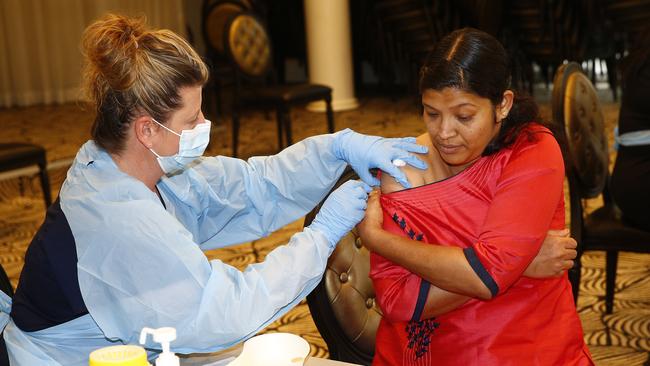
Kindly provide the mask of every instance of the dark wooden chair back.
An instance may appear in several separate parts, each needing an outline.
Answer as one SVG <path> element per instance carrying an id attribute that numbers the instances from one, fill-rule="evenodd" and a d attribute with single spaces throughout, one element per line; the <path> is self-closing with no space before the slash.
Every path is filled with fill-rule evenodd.
<path id="1" fill-rule="evenodd" d="M 619 251 L 628 251 L 646 253 L 650 252 L 650 232 L 627 225 L 608 192 L 609 174 L 609 155 L 602 111 L 594 87 L 577 63 L 569 63 L 561 66 L 556 73 L 552 99 L 553 119 L 559 133 L 558 138 L 563 150 L 567 177 L 569 182 L 571 233 L 578 243 L 575 267 L 568 272 L 576 301 L 579 293 L 581 273 L 581 256 L 585 251 L 598 250 L 606 252 L 606 278 L 605 311 L 610 314 L 613 310 L 618 256 Z M 604 204 L 587 215 L 583 210 L 583 200 L 597 197 L 602 194 Z"/>

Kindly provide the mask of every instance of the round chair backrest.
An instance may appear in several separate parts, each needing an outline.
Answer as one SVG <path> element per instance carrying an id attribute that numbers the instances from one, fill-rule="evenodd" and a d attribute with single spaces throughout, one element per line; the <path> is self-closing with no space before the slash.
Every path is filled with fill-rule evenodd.
<path id="1" fill-rule="evenodd" d="M 229 19 L 236 15 L 250 10 L 247 3 L 235 0 L 221 0 L 223 1 L 214 2 L 207 5 L 204 11 L 203 20 L 203 30 L 204 38 L 208 47 L 220 54 L 224 54 L 225 50 L 224 43 L 224 34 L 226 31 L 226 25 Z"/>
<path id="2" fill-rule="evenodd" d="M 271 63 L 271 50 L 270 41 L 266 30 L 260 21 L 251 14 L 244 13 L 235 15 L 230 18 L 226 27 L 227 29 L 224 40 L 225 48 L 229 58 L 236 68 L 246 76 L 253 78 L 260 78 L 266 75 Z"/>
<path id="3" fill-rule="evenodd" d="M 577 63 L 569 63 L 561 66 L 558 70 L 555 77 L 552 100 L 553 118 L 564 130 L 566 147 L 568 156 L 565 156 L 567 167 L 577 179 L 582 198 L 594 198 L 602 192 L 608 178 L 609 160 L 608 145 L 604 129 L 604 119 L 595 88 Z"/>
<path id="4" fill-rule="evenodd" d="M 323 279 L 317 287 L 308 297 L 308 302 L 312 316 L 323 338 L 327 344 L 332 359 L 362 364 L 370 363 L 374 354 L 375 341 L 377 329 L 382 316 L 381 311 L 375 301 L 375 292 L 369 276 L 370 266 L 370 254 L 363 246 L 355 228 L 339 241 L 336 248 L 329 259 Z M 333 190 L 341 184 L 351 179 L 358 179 L 357 175 L 351 170 L 344 174 Z M 305 226 L 309 225 L 318 212 L 320 205 L 311 212 L 305 219 Z"/>

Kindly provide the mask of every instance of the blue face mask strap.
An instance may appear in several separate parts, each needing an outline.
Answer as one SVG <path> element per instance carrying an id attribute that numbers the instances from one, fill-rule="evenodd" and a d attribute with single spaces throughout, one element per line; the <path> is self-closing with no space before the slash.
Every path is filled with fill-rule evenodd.
<path id="1" fill-rule="evenodd" d="M 162 124 L 152 117 L 151 118 L 152 122 L 153 121 L 165 129 L 174 134 L 180 137 L 181 135 L 177 133 L 169 128 Z"/>

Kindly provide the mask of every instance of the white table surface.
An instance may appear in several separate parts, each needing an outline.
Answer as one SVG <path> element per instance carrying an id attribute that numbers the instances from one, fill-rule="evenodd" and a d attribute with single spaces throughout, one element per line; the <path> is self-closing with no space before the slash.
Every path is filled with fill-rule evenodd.
<path id="1" fill-rule="evenodd" d="M 337 361 L 326 359 L 310 357 L 311 358 L 308 358 L 304 365 L 307 366 L 359 366 L 356 364 L 352 364 L 350 363 Z"/>
<path id="2" fill-rule="evenodd" d="M 242 345 L 239 345 L 234 347 L 217 353 L 209 354 L 202 354 L 182 355 L 180 362 L 181 366 L 225 366 L 241 353 L 242 349 Z M 358 366 L 360 365 L 326 359 L 313 357 L 308 357 L 303 366 Z"/>

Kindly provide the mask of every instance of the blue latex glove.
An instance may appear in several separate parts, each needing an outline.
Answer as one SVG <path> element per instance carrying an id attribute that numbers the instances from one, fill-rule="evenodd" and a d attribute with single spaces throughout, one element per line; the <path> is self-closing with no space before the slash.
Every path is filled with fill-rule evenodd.
<path id="1" fill-rule="evenodd" d="M 428 147 L 417 145 L 415 137 L 399 138 L 384 138 L 376 136 L 364 135 L 347 129 L 337 134 L 333 144 L 334 156 L 349 163 L 363 181 L 372 186 L 378 186 L 381 182 L 370 174 L 369 169 L 378 168 L 395 178 L 405 188 L 411 187 L 404 173 L 392 163 L 394 159 L 399 159 L 412 166 L 419 169 L 426 169 L 426 164 L 421 160 L 411 153 L 427 153 Z"/>
<path id="2" fill-rule="evenodd" d="M 328 239 L 332 247 L 357 224 L 363 219 L 367 204 L 368 194 L 371 190 L 370 186 L 360 181 L 353 180 L 346 182 L 330 194 L 309 227 L 314 230 L 322 232 Z"/>

